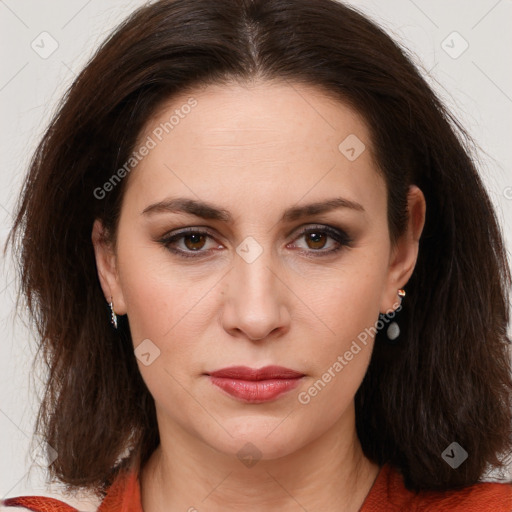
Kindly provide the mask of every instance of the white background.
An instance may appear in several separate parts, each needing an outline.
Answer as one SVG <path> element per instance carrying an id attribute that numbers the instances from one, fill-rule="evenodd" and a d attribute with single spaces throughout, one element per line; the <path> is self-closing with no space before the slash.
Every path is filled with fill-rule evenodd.
<path id="1" fill-rule="evenodd" d="M 441 0 L 353 0 L 348 2 L 369 15 L 413 53 L 429 82 L 467 128 L 484 151 L 481 155 L 481 171 L 501 221 L 509 252 L 512 245 L 512 140 L 512 69 L 511 65 L 512 33 L 512 0 L 452 0 L 448 2 Z M 0 192 L 0 244 L 4 241 L 12 221 L 11 214 L 31 154 L 54 110 L 56 103 L 93 52 L 115 26 L 128 14 L 145 2 L 114 0 L 0 0 L 1 65 L 0 70 L 1 139 Z M 59 487 L 45 488 L 44 474 L 40 467 L 33 464 L 28 448 L 37 408 L 37 377 L 31 368 L 35 345 L 34 336 L 14 314 L 14 301 L 16 292 L 12 262 L 7 258 L 3 261 L 0 288 L 0 498 L 25 494 L 58 494 Z M 46 38 L 45 48 L 50 50 L 50 39 L 41 32 L 48 32 L 59 46 L 48 58 L 42 58 L 30 45 L 42 47 L 41 38 Z M 81 502 L 81 510 L 94 510 L 94 503 Z M 464 41 L 470 46 L 459 57 L 451 57 L 463 49 Z M 463 38 L 451 35 L 456 30 Z"/>

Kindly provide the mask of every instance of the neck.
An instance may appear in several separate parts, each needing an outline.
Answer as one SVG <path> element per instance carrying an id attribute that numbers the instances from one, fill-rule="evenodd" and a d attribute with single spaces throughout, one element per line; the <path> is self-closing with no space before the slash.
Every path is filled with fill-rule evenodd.
<path id="1" fill-rule="evenodd" d="M 168 429 L 169 435 L 161 436 L 161 443 L 150 458 L 141 473 L 141 499 L 144 512 L 204 511 L 215 512 L 227 512 L 243 510 L 250 512 L 265 510 L 269 511 L 290 512 L 302 509 L 311 511 L 332 510 L 343 512 L 358 512 L 378 474 L 379 467 L 364 456 L 355 428 L 352 414 L 320 437 L 296 451 L 280 458 L 268 460 L 260 459 L 253 465 L 245 465 L 237 457 L 219 452 L 179 428 Z M 161 424 L 159 420 L 159 432 L 165 432 Z"/>

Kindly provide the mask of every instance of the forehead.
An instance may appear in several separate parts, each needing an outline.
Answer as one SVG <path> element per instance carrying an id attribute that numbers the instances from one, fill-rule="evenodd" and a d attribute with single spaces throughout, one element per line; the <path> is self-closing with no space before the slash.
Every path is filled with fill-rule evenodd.
<path id="1" fill-rule="evenodd" d="M 314 87 L 287 82 L 262 82 L 248 85 L 213 85 L 175 96 L 160 107 L 154 116 L 149 120 L 139 138 L 139 146 L 150 140 L 152 148 L 140 162 L 129 178 L 128 192 L 135 193 L 140 202 L 176 190 L 203 197 L 228 191 L 250 189 L 254 195 L 259 191 L 267 196 L 292 194 L 289 199 L 308 193 L 312 200 L 328 191 L 330 187 L 342 185 L 348 194 L 371 197 L 372 187 L 381 187 L 373 159 L 369 130 L 361 116 L 349 106 Z"/>
<path id="2" fill-rule="evenodd" d="M 369 132 L 363 119 L 353 108 L 317 87 L 285 81 L 265 81 L 242 85 L 238 83 L 210 85 L 189 93 L 183 93 L 162 104 L 146 126 L 141 136 L 150 134 L 160 127 L 164 132 L 162 136 L 173 134 L 167 139 L 170 143 L 192 138 L 204 148 L 225 143 L 240 147 L 251 141 L 256 145 L 268 143 L 273 146 L 297 144 L 299 136 L 301 144 L 318 142 L 331 136 L 334 143 L 342 132 L 357 134 L 369 143 Z M 186 127 L 193 123 L 193 131 Z M 193 98 L 195 105 L 190 107 Z M 251 148 L 245 148 L 248 154 Z"/>

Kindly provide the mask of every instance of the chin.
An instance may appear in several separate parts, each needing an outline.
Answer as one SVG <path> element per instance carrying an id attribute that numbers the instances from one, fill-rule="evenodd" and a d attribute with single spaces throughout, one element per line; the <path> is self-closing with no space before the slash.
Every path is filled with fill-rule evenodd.
<path id="1" fill-rule="evenodd" d="M 253 415 L 249 417 L 245 416 L 227 421 L 223 421 L 222 424 L 227 432 L 222 429 L 223 435 L 212 438 L 208 436 L 203 440 L 216 450 L 229 456 L 245 460 L 273 460 L 290 454 L 300 448 L 301 442 L 300 431 L 296 430 L 292 432 L 288 420 L 284 421 L 285 413 L 282 417 L 269 419 L 264 417 L 258 418 Z"/>

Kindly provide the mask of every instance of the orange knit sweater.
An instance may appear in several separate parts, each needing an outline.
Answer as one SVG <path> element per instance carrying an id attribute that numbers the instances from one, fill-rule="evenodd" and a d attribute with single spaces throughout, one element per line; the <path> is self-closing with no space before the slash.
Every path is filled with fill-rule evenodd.
<path id="1" fill-rule="evenodd" d="M 466 512 L 512 512 L 512 484 L 496 483 L 481 483 L 457 491 L 443 492 L 422 492 L 417 494 L 407 490 L 404 486 L 401 474 L 389 465 L 384 465 L 381 469 L 359 512 L 443 512 L 447 511 Z M 143 512 L 140 497 L 140 485 L 138 475 L 134 470 L 121 473 L 110 487 L 97 512 Z M 79 512 L 74 508 L 56 499 L 37 496 L 24 496 L 3 500 L 0 504 L 6 506 L 20 506 L 36 512 Z"/>

